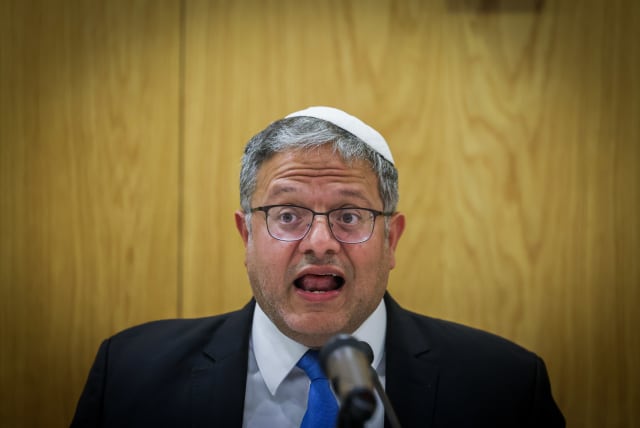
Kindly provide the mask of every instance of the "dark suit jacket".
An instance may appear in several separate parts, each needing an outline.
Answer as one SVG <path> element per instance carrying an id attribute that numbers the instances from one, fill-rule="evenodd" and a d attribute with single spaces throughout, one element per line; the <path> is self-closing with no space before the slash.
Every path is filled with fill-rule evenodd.
<path id="1" fill-rule="evenodd" d="M 240 427 L 242 423 L 247 368 L 249 339 L 255 301 L 240 310 L 227 314 L 201 319 L 157 321 L 123 331 L 102 343 L 78 404 L 71 427 Z M 564 419 L 552 397 L 544 362 L 534 354 L 506 340 L 482 331 L 405 311 L 387 294 L 386 390 L 403 427 L 510 427 L 564 427 Z"/>

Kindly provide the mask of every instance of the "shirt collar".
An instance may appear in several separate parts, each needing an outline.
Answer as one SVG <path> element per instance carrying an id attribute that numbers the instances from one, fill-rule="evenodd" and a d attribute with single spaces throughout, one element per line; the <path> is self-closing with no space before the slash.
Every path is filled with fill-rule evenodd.
<path id="1" fill-rule="evenodd" d="M 253 320 L 251 338 L 251 344 L 258 367 L 267 387 L 272 395 L 275 395 L 277 389 L 308 348 L 284 335 L 267 316 L 257 303 L 256 305 Z M 374 353 L 373 367 L 377 368 L 382 359 L 386 332 L 386 308 L 383 299 L 376 309 L 353 334 L 355 338 L 367 342 L 371 347 Z"/>

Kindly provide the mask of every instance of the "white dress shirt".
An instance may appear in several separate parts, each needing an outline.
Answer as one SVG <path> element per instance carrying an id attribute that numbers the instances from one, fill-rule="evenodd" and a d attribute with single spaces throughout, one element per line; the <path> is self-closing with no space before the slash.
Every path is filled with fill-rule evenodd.
<path id="1" fill-rule="evenodd" d="M 243 427 L 252 428 L 277 427 L 286 428 L 298 428 L 306 411 L 308 393 L 310 381 L 306 374 L 295 365 L 308 348 L 294 341 L 281 333 L 256 303 L 249 347 L 249 356 L 244 408 Z M 383 299 L 376 309 L 354 333 L 354 338 L 368 342 L 374 353 L 374 359 L 372 363 L 383 386 L 385 385 L 384 343 L 386 331 L 386 308 Z M 369 428 L 384 428 L 384 411 L 379 396 L 375 413 L 365 426 Z"/>

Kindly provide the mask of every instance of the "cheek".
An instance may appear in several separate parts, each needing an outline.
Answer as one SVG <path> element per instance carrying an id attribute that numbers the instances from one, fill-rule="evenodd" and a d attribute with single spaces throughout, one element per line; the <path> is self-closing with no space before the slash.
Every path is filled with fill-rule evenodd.
<path id="1" fill-rule="evenodd" d="M 366 267 L 373 274 L 382 268 L 388 269 L 390 260 L 389 256 L 390 252 L 385 240 L 380 239 L 374 241 L 372 240 L 365 242 L 361 248 L 356 248 L 351 252 L 350 257 L 354 263 L 359 266 Z"/>
<path id="2" fill-rule="evenodd" d="M 247 247 L 246 256 L 246 261 L 247 267 L 256 271 L 265 270 L 269 266 L 270 262 L 269 257 L 271 253 L 263 248 L 259 242 L 254 241 L 250 241 Z"/>
<path id="3" fill-rule="evenodd" d="M 392 262 L 389 249 L 382 243 L 372 251 L 367 251 L 355 252 L 352 260 L 356 266 L 357 275 L 366 283 L 365 285 L 369 290 L 386 289 L 388 275 L 391 268 L 390 265 Z"/>
<path id="4" fill-rule="evenodd" d="M 256 276 L 261 277 L 261 283 L 269 286 L 274 282 L 280 282 L 286 270 L 287 264 L 291 256 L 291 249 L 286 246 L 271 242 L 272 240 L 266 241 L 259 238 L 257 239 L 249 239 L 246 251 L 245 263 L 248 269 Z"/>

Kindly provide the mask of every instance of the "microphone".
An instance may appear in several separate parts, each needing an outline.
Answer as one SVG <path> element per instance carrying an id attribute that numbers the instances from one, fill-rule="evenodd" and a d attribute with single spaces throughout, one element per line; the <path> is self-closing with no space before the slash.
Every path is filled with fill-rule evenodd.
<path id="1" fill-rule="evenodd" d="M 376 399 L 374 393 L 375 385 L 373 377 L 375 373 L 370 365 L 373 360 L 373 352 L 370 346 L 365 342 L 359 341 L 351 336 L 344 334 L 339 334 L 328 341 L 320 350 L 319 357 L 322 368 L 331 381 L 341 403 L 338 425 L 342 427 L 359 427 L 372 416 L 376 408 Z"/>

